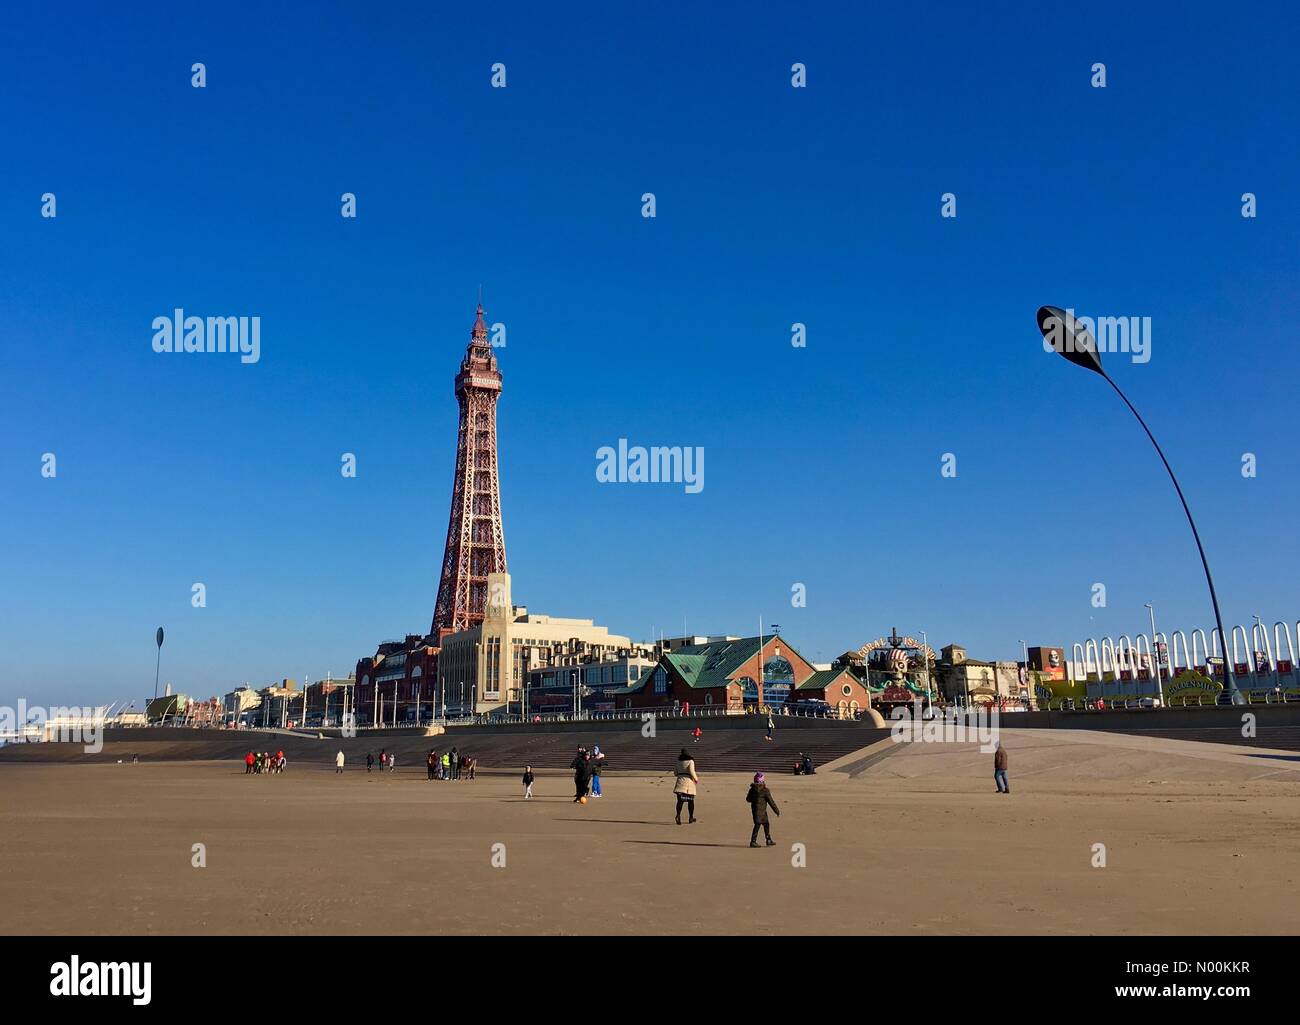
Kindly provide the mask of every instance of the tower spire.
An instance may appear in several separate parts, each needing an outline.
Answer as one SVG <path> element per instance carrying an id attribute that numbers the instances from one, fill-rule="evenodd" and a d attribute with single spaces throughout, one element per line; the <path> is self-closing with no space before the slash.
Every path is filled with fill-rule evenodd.
<path id="1" fill-rule="evenodd" d="M 466 629 L 483 620 L 488 605 L 488 574 L 507 572 L 500 504 L 496 428 L 496 405 L 503 381 L 489 341 L 480 297 L 469 345 L 454 384 L 460 411 L 456 467 L 446 545 L 431 633 L 437 636 Z"/>

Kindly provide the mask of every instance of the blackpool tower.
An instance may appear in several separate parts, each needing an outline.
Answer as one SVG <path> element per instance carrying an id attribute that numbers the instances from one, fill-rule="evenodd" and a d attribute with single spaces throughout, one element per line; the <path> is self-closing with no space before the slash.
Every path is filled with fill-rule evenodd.
<path id="1" fill-rule="evenodd" d="M 459 407 L 459 425 L 455 473 L 447 538 L 431 634 L 440 639 L 444 634 L 466 630 L 484 619 L 488 596 L 488 574 L 508 572 L 500 507 L 496 422 L 496 406 L 503 380 L 489 342 L 481 301 L 466 352 L 454 384 Z"/>

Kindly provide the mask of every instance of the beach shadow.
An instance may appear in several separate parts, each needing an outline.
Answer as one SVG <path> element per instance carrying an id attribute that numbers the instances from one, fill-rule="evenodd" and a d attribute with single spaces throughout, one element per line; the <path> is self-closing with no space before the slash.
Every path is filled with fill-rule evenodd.
<path id="1" fill-rule="evenodd" d="M 648 820 L 615 820 L 592 818 L 565 818 L 557 821 L 564 821 L 617 824 L 634 824 L 657 825 L 665 825 L 668 823 L 663 820 L 652 821 Z"/>
<path id="2" fill-rule="evenodd" d="M 1265 754 L 1250 754 L 1249 757 L 1271 760 L 1296 761 L 1300 761 L 1300 755 L 1287 755 Z"/>
<path id="3" fill-rule="evenodd" d="M 748 843 L 718 843 L 658 840 L 625 840 L 624 842 L 629 843 L 655 845 L 688 846 L 734 848 L 748 848 Z"/>

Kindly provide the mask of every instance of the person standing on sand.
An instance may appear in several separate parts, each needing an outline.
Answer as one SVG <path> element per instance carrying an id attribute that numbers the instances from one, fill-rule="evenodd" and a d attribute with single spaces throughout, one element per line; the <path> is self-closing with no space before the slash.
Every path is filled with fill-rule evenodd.
<path id="1" fill-rule="evenodd" d="M 388 757 L 386 749 L 381 749 L 378 761 L 380 766 L 381 774 L 387 766 Z"/>
<path id="2" fill-rule="evenodd" d="M 248 751 L 245 757 L 246 774 L 252 774 L 255 760 L 254 752 Z"/>
<path id="3" fill-rule="evenodd" d="M 339 750 L 336 755 L 336 774 L 341 774 L 344 768 L 345 758 L 343 751 Z"/>
<path id="4" fill-rule="evenodd" d="M 770 710 L 767 716 L 767 724 L 766 741 L 773 741 L 773 734 L 775 727 L 775 720 Z"/>
<path id="5" fill-rule="evenodd" d="M 693 737 L 695 743 L 698 743 L 702 734 L 702 730 L 698 725 L 692 732 Z"/>
<path id="6" fill-rule="evenodd" d="M 581 803 L 586 796 L 588 785 L 588 761 L 585 749 L 579 745 L 575 757 L 570 766 L 574 771 L 574 778 L 575 794 L 574 803 Z"/>
<path id="7" fill-rule="evenodd" d="M 999 793 L 1009 793 L 1009 785 L 1007 773 L 1008 767 L 1008 755 L 1002 744 L 998 742 L 994 753 L 995 783 Z"/>
<path id="8" fill-rule="evenodd" d="M 535 778 L 530 764 L 525 769 L 522 780 L 525 789 L 524 796 L 525 800 L 533 798 L 532 789 L 533 783 Z"/>
<path id="9" fill-rule="evenodd" d="M 601 785 L 601 774 L 605 757 L 598 745 L 594 745 L 590 760 L 591 780 L 591 796 L 598 798 L 603 796 Z"/>
<path id="10" fill-rule="evenodd" d="M 434 780 L 436 775 L 437 757 L 437 752 L 431 749 L 426 758 L 427 774 L 427 780 Z"/>
<path id="11" fill-rule="evenodd" d="M 388 756 L 388 764 L 390 773 L 395 772 L 395 753 L 390 753 Z"/>
<path id="12" fill-rule="evenodd" d="M 694 804 L 699 780 L 694 760 L 683 747 L 679 754 L 676 766 L 676 780 L 673 792 L 676 797 L 676 824 L 681 824 L 681 813 L 683 805 L 687 806 L 689 815 L 688 823 L 693 823 L 697 821 L 694 810 Z"/>
<path id="13" fill-rule="evenodd" d="M 366 765 L 367 771 L 369 774 L 372 770 L 374 762 L 374 758 L 372 752 L 367 752 L 366 757 Z"/>
<path id="14" fill-rule="evenodd" d="M 444 752 L 441 759 L 442 775 L 444 781 L 451 779 L 451 774 L 450 769 L 451 761 L 449 752 Z"/>
<path id="15" fill-rule="evenodd" d="M 765 783 L 765 773 L 757 772 L 747 794 L 746 801 L 751 804 L 753 826 L 749 847 L 758 848 L 757 838 L 760 827 L 764 830 L 766 846 L 774 846 L 775 844 L 771 837 L 767 810 L 769 806 L 779 816 L 780 812 Z"/>

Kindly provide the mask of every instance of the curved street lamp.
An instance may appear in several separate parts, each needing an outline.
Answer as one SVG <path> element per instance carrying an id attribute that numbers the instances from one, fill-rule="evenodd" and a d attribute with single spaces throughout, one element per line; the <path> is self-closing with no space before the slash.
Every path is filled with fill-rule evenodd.
<path id="1" fill-rule="evenodd" d="M 1037 323 L 1047 345 L 1070 362 L 1096 373 L 1109 383 L 1138 421 L 1155 448 L 1174 486 L 1187 518 L 1203 565 L 1220 639 L 1225 678 L 1232 702 L 1239 705 L 1242 701 L 1228 656 L 1227 642 L 1211 573 L 1197 528 L 1176 476 L 1154 436 L 1136 409 L 1119 387 L 1103 368 L 1095 341 L 1085 325 L 1079 323 L 1070 312 L 1051 306 L 1042 306 L 1037 313 Z"/>

